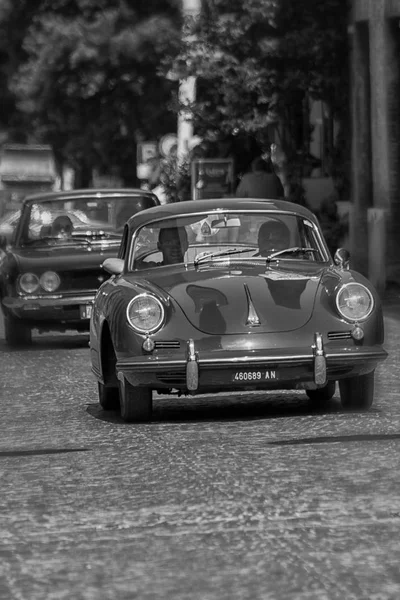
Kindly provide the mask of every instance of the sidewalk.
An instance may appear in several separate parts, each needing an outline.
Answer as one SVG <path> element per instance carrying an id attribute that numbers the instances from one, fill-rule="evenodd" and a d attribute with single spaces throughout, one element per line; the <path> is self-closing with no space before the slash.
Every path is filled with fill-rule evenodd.
<path id="1" fill-rule="evenodd" d="M 400 320 L 400 286 L 392 284 L 387 287 L 384 293 L 382 301 L 383 305 L 383 309 L 384 315 L 393 318 Z"/>

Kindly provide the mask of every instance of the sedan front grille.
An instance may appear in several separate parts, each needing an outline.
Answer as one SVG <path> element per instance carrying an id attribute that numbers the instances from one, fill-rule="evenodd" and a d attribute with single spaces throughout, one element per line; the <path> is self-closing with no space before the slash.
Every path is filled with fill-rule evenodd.
<path id="1" fill-rule="evenodd" d="M 101 269 L 89 269 L 87 270 L 81 270 L 60 272 L 59 274 L 61 279 L 60 291 L 77 292 L 83 292 L 97 290 L 104 281 L 110 276 Z"/>

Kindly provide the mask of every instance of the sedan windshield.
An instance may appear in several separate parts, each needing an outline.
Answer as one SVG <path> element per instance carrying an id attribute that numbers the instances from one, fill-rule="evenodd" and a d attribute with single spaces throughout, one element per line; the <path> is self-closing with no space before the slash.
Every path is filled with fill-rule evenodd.
<path id="1" fill-rule="evenodd" d="M 119 242 L 121 238 L 124 224 L 136 211 L 137 198 L 132 197 L 113 196 L 97 198 L 81 198 L 70 200 L 43 200 L 26 207 L 22 217 L 22 221 L 20 233 L 20 244 L 30 244 L 54 241 L 54 243 L 62 241 L 72 243 L 82 241 L 99 239 Z"/>
<path id="2" fill-rule="evenodd" d="M 181 216 L 150 223 L 140 229 L 134 238 L 133 252 L 131 254 L 131 269 L 145 269 L 180 263 L 191 264 L 197 267 L 208 263 L 233 262 L 264 262 L 280 260 L 288 260 L 322 262 L 329 260 L 329 256 L 322 240 L 322 236 L 315 224 L 301 216 L 277 211 L 235 212 L 224 211 Z"/>

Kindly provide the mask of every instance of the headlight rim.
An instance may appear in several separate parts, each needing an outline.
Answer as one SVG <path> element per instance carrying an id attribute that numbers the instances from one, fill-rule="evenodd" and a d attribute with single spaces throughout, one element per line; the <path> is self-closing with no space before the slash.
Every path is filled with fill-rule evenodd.
<path id="1" fill-rule="evenodd" d="M 52 293 L 56 292 L 59 288 L 61 284 L 61 279 L 57 272 L 53 271 L 45 271 L 40 275 L 39 280 L 40 286 L 44 291 L 48 293 Z M 42 282 L 42 278 L 48 274 L 52 274 L 55 275 L 58 281 L 58 282 L 57 286 L 53 289 L 50 290 L 45 287 Z"/>
<path id="2" fill-rule="evenodd" d="M 134 296 L 129 302 L 126 309 L 126 318 L 130 327 L 139 335 L 148 335 L 153 334 L 160 330 L 163 326 L 165 322 L 165 318 L 166 314 L 165 308 L 162 302 L 158 297 L 153 294 L 147 292 L 143 292 Z M 129 315 L 129 311 L 132 304 L 140 298 L 150 298 L 157 303 L 161 310 L 161 317 L 157 325 L 150 329 L 141 329 L 135 326 L 130 319 Z"/>
<path id="3" fill-rule="evenodd" d="M 29 295 L 35 294 L 40 288 L 40 282 L 39 277 L 36 273 L 28 271 L 21 273 L 18 277 L 18 285 L 20 292 L 20 293 L 24 294 Z M 36 280 L 36 286 L 34 289 L 30 290 L 24 289 L 22 282 L 24 277 L 29 276 L 27 275 L 34 277 Z"/>
<path id="4" fill-rule="evenodd" d="M 340 317 L 351 323 L 358 323 L 363 322 L 369 318 L 375 308 L 375 300 L 373 295 L 371 291 L 364 284 L 353 281 L 342 284 L 336 294 L 335 305 L 336 303 L 336 308 Z M 343 314 L 339 306 L 339 299 L 342 292 L 350 286 L 358 286 L 359 288 L 363 288 L 369 297 L 371 302 L 370 307 L 368 311 L 364 316 L 356 318 L 351 317 Z"/>

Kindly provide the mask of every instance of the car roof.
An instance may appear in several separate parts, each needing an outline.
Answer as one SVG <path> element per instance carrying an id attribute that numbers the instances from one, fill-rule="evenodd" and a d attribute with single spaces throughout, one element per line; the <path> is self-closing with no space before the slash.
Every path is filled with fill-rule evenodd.
<path id="1" fill-rule="evenodd" d="M 137 228 L 148 222 L 156 219 L 169 218 L 201 212 L 227 210 L 236 211 L 247 211 L 258 210 L 275 211 L 293 213 L 306 218 L 317 224 L 318 221 L 314 213 L 305 207 L 289 201 L 270 199 L 248 198 L 232 198 L 226 198 L 183 201 L 149 208 L 134 215 L 129 220 L 129 226 L 133 228 Z"/>
<path id="2" fill-rule="evenodd" d="M 138 197 L 144 197 L 153 198 L 157 205 L 159 202 L 157 196 L 150 191 L 137 188 L 87 188 L 83 189 L 79 189 L 58 191 L 38 193 L 24 197 L 23 204 L 31 204 L 40 200 L 41 202 L 55 200 L 69 200 L 91 198 L 118 197 L 122 197 L 126 198 L 127 196 Z"/>

